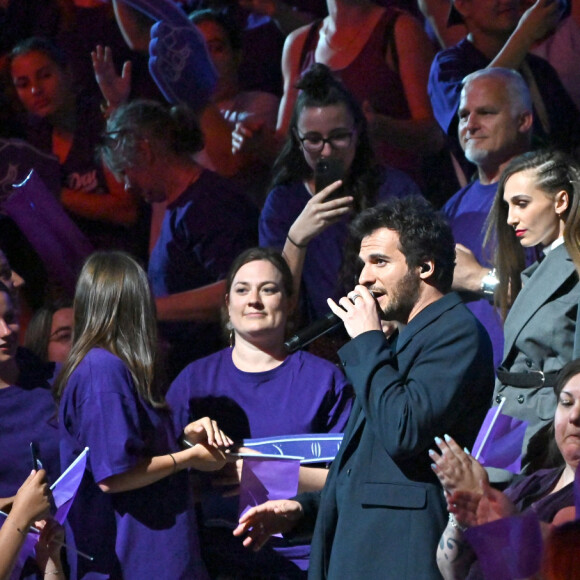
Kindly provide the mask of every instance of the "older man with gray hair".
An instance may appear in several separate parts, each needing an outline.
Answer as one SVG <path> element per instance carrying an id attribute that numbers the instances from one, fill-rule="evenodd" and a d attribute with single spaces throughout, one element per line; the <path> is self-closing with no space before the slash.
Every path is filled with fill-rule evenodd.
<path id="1" fill-rule="evenodd" d="M 461 292 L 470 309 L 486 328 L 492 340 L 496 367 L 501 363 L 503 352 L 503 332 L 500 317 L 492 306 L 494 290 L 497 282 L 491 262 L 491 252 L 484 250 L 484 226 L 492 204 L 502 170 L 511 159 L 531 149 L 533 117 L 530 93 L 522 76 L 514 70 L 496 67 L 477 71 L 464 78 L 458 111 L 458 133 L 459 141 L 467 159 L 476 166 L 478 177 L 454 195 L 444 206 L 443 211 L 450 223 L 456 243 L 457 262 L 453 282 L 453 289 Z"/>

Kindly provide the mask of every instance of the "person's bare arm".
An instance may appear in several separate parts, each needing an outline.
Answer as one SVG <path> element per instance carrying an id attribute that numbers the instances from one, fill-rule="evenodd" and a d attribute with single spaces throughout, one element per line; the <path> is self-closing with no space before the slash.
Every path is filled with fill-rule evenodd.
<path id="1" fill-rule="evenodd" d="M 516 28 L 497 55 L 487 67 L 500 67 L 516 69 L 520 67 L 533 44 L 546 36 L 555 28 L 561 17 L 561 4 L 556 0 L 538 0 L 523 14 Z"/>
<path id="2" fill-rule="evenodd" d="M 103 164 L 107 188 L 107 193 L 99 194 L 66 188 L 61 189 L 61 203 L 71 212 L 85 218 L 126 226 L 131 226 L 137 221 L 139 209 L 139 202 L 135 197 L 125 190 L 124 185 L 118 182 L 109 170 Z"/>
<path id="3" fill-rule="evenodd" d="M 220 310 L 224 302 L 225 290 L 225 281 L 223 280 L 199 288 L 161 297 L 156 297 L 157 316 L 159 321 L 215 321 L 219 320 Z"/>
<path id="4" fill-rule="evenodd" d="M 300 56 L 302 52 L 310 26 L 305 26 L 295 31 L 288 36 L 284 45 L 282 57 L 283 92 L 278 115 L 277 132 L 281 137 L 285 137 L 289 127 L 292 114 L 298 91 L 295 87 L 296 83 L 300 76 L 299 65 Z"/>
<path id="5" fill-rule="evenodd" d="M 444 135 L 434 118 L 427 90 L 429 71 L 434 55 L 430 41 L 418 22 L 410 16 L 403 14 L 398 17 L 394 31 L 397 50 L 399 72 L 411 116 L 411 119 L 397 119 L 374 112 L 368 102 L 363 103 L 363 108 L 369 122 L 369 128 L 375 139 L 387 141 L 400 148 L 425 153 L 433 153 L 439 151 L 445 143 Z"/>
<path id="6" fill-rule="evenodd" d="M 483 278 L 489 273 L 490 269 L 483 266 L 478 262 L 471 250 L 461 244 L 456 244 L 456 266 L 454 272 L 452 288 L 458 291 L 468 291 L 483 296 L 482 287 Z"/>
<path id="7" fill-rule="evenodd" d="M 476 557 L 470 546 L 463 537 L 463 533 L 455 520 L 450 520 L 447 525 L 441 536 L 437 549 L 436 558 L 438 569 L 445 580 L 462 580 L 466 577 L 472 563 L 475 561 Z"/>
<path id="8" fill-rule="evenodd" d="M 321 467 L 315 467 L 301 466 L 300 469 L 299 476 L 298 493 L 317 491 L 321 490 L 324 486 L 328 475 L 328 469 Z"/>
<path id="9" fill-rule="evenodd" d="M 353 198 L 349 196 L 341 197 L 334 200 L 326 201 L 326 198 L 342 185 L 342 182 L 335 182 L 312 197 L 308 202 L 303 210 L 290 227 L 283 250 L 283 254 L 292 272 L 294 285 L 294 295 L 298 296 L 305 257 L 306 257 L 308 243 L 327 228 L 352 210 Z"/>
<path id="10" fill-rule="evenodd" d="M 148 53 L 150 37 L 150 30 L 154 21 L 144 14 L 132 8 L 121 0 L 112 0 L 116 19 L 122 35 L 129 48 L 139 52 Z"/>
<path id="11" fill-rule="evenodd" d="M 99 487 L 104 493 L 117 493 L 142 488 L 184 469 L 192 468 L 203 471 L 214 471 L 222 468 L 226 462 L 226 456 L 224 449 L 232 444 L 232 440 L 220 430 L 216 422 L 207 416 L 186 426 L 183 434 L 192 446 L 176 452 L 144 459 L 127 471 L 109 477 L 97 483 Z"/>

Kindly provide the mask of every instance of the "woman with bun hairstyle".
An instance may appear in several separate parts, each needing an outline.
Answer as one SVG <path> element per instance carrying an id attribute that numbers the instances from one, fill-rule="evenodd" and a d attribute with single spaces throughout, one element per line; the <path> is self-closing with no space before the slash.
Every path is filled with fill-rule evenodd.
<path id="1" fill-rule="evenodd" d="M 349 221 L 362 210 L 393 196 L 399 197 L 420 193 L 418 187 L 404 172 L 388 167 L 381 167 L 375 159 L 368 132 L 366 119 L 358 102 L 324 64 L 314 64 L 298 83 L 299 93 L 294 109 L 286 142 L 273 168 L 273 182 L 260 218 L 260 245 L 283 249 L 297 283 L 302 279 L 302 298 L 305 302 L 307 318 L 316 318 L 328 313 L 327 297 L 337 298 L 343 295 L 338 282 Z M 335 164 L 339 170 L 331 185 L 316 191 L 316 167 L 321 161 Z"/>
<path id="2" fill-rule="evenodd" d="M 102 150 L 106 163 L 125 185 L 125 189 L 153 204 L 164 204 L 162 222 L 157 231 L 153 228 L 148 273 L 157 305 L 160 320 L 165 321 L 161 328 L 163 336 L 170 343 L 169 372 L 172 378 L 189 362 L 218 350 L 221 346 L 219 315 L 225 288 L 223 281 L 234 257 L 256 242 L 258 212 L 242 191 L 226 179 L 204 168 L 194 161 L 193 156 L 203 148 L 203 137 L 195 115 L 183 106 L 168 108 L 154 101 L 135 100 L 117 109 L 109 120 Z"/>

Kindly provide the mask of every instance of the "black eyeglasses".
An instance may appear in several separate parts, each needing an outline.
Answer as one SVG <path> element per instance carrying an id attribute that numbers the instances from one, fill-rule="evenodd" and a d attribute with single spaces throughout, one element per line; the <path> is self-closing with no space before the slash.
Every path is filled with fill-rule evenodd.
<path id="1" fill-rule="evenodd" d="M 318 153 L 322 151 L 327 142 L 333 149 L 347 149 L 351 144 L 355 130 L 351 130 L 334 134 L 327 138 L 323 138 L 320 134 L 314 134 L 301 137 L 297 130 L 295 133 L 297 138 L 306 152 L 313 153 Z"/>

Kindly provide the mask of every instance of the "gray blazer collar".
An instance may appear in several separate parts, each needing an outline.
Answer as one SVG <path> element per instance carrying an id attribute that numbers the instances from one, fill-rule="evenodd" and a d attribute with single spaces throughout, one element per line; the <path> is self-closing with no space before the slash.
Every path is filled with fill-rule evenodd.
<path id="1" fill-rule="evenodd" d="M 576 270 L 564 244 L 562 244 L 548 253 L 545 259 L 540 263 L 535 263 L 522 272 L 523 287 L 509 313 L 505 322 L 505 339 L 504 354 L 509 353 L 518 335 L 526 324 L 570 276 L 575 275 Z"/>

